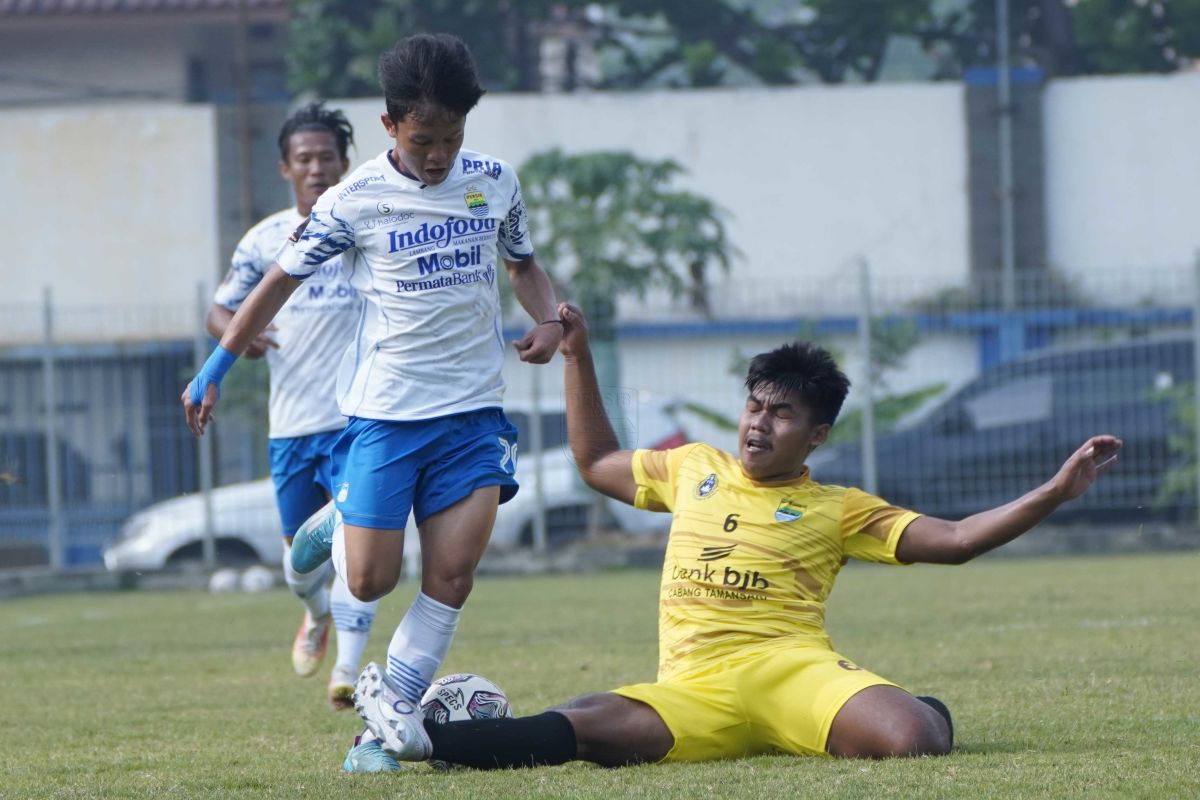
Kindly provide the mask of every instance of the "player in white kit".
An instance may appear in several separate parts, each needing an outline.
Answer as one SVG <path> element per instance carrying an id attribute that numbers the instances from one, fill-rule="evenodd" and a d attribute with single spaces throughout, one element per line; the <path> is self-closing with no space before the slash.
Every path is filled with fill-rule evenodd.
<path id="1" fill-rule="evenodd" d="M 347 423 L 336 402 L 335 373 L 327 366 L 338 361 L 353 337 L 363 301 L 341 270 L 341 258 L 332 258 L 283 306 L 269 329 L 254 339 L 242 354 L 249 358 L 267 357 L 270 378 L 269 447 L 271 469 L 285 542 L 283 567 L 287 583 L 306 608 L 292 645 L 294 671 L 303 677 L 315 674 L 325 655 L 331 621 L 337 630 L 337 657 L 329 682 L 329 700 L 335 709 L 350 708 L 360 662 L 378 601 L 362 602 L 352 595 L 342 578 L 335 576 L 331 594 L 327 583 L 333 568 L 328 561 L 304 575 L 291 567 L 290 546 L 297 528 L 331 498 L 330 457 L 332 445 Z M 315 102 L 297 110 L 283 123 L 278 138 L 281 176 L 292 185 L 295 206 L 272 214 L 251 228 L 237 245 L 228 274 L 216 292 L 206 321 L 209 334 L 221 338 L 234 314 L 267 272 L 291 232 L 306 219 L 320 195 L 343 177 L 349 166 L 347 151 L 353 140 L 353 129 L 343 114 Z"/>
<path id="2" fill-rule="evenodd" d="M 393 589 L 401 570 L 404 526 L 411 509 L 418 523 L 422 553 L 422 589 L 392 638 L 384 670 L 369 663 L 356 684 L 356 706 L 385 749 L 410 749 L 421 724 L 418 702 L 447 652 L 499 505 L 515 494 L 516 431 L 501 411 L 503 347 L 497 280 L 503 266 L 516 297 L 535 323 L 515 345 L 522 362 L 548 363 L 563 336 L 553 289 L 532 252 L 519 183 L 512 167 L 499 159 L 462 149 L 466 116 L 483 94 L 471 55 L 459 38 L 441 34 L 414 36 L 397 44 L 380 58 L 380 77 L 388 110 L 380 119 L 395 145 L 322 195 L 311 215 L 228 326 L 222 342 L 182 396 L 190 429 L 201 435 L 217 399 L 220 379 L 241 350 L 256 337 L 301 282 L 339 253 L 352 285 L 367 299 L 355 338 L 342 360 L 338 383 L 339 408 L 350 419 L 333 450 L 333 479 L 337 512 L 316 515 L 296 534 L 292 562 L 299 573 L 312 571 L 330 554 L 354 595 L 363 600 L 377 599 Z"/>

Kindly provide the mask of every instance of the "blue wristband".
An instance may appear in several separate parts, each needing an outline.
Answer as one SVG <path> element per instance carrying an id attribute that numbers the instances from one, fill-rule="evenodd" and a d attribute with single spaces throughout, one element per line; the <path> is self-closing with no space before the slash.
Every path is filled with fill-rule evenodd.
<path id="1" fill-rule="evenodd" d="M 216 385 L 219 398 L 221 380 L 236 361 L 237 356 L 218 344 L 205 363 L 189 385 L 189 398 L 194 405 L 201 405 L 210 385 Z"/>

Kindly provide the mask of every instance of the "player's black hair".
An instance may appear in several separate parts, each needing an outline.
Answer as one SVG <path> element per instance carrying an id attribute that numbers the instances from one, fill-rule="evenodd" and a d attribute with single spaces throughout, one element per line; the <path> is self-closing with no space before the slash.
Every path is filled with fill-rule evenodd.
<path id="1" fill-rule="evenodd" d="M 398 124 L 408 114 L 434 104 L 464 117 L 474 107 L 486 91 L 480 84 L 474 59 L 465 43 L 455 35 L 444 34 L 420 34 L 404 39 L 382 54 L 378 65 L 379 81 L 384 94 L 389 118 Z"/>
<path id="2" fill-rule="evenodd" d="M 787 393 L 796 392 L 810 411 L 813 424 L 833 424 L 839 413 L 851 383 L 827 350 L 809 342 L 798 341 L 755 356 L 750 362 L 745 385 L 750 394 L 765 389 Z"/>
<path id="3" fill-rule="evenodd" d="M 353 143 L 353 127 L 342 111 L 327 109 L 322 102 L 316 101 L 297 109 L 284 123 L 279 133 L 278 142 L 281 160 L 286 162 L 288 158 L 290 138 L 295 133 L 311 130 L 326 130 L 335 137 L 340 157 L 346 161 L 349 146 Z"/>

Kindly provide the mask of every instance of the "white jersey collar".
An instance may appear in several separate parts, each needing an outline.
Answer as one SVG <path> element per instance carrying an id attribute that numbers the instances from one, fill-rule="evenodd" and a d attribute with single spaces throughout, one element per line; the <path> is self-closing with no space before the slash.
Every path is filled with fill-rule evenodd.
<path id="1" fill-rule="evenodd" d="M 382 156 L 389 169 L 389 174 L 405 187 L 417 190 L 435 192 L 445 187 L 461 175 L 461 148 L 455 156 L 453 162 L 445 180 L 434 186 L 430 186 L 424 183 L 417 178 L 402 171 L 393 158 L 393 148 L 388 148 Z"/>

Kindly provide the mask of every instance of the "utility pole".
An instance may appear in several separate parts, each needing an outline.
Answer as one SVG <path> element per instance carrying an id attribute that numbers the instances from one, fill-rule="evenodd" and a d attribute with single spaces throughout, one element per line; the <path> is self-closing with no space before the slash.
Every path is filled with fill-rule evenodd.
<path id="1" fill-rule="evenodd" d="M 999 193 L 1001 228 L 1001 290 L 1002 306 L 1006 311 L 1016 307 L 1016 283 L 1012 133 L 1012 110 L 1010 74 L 1009 25 L 1009 0 L 996 0 L 996 38 L 997 60 Z"/>

